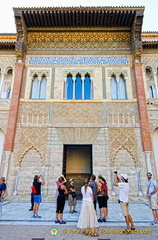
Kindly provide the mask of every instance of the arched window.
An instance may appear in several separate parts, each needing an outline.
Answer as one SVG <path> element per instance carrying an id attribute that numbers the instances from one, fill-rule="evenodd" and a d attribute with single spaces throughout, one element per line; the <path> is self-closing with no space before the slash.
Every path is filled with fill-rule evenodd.
<path id="1" fill-rule="evenodd" d="M 148 93 L 149 98 L 155 98 L 155 90 L 154 86 L 150 85 L 152 86 L 149 86 Z"/>
<path id="2" fill-rule="evenodd" d="M 70 74 L 67 75 L 66 91 L 66 98 L 69 99 L 73 99 L 73 82 L 72 75 Z"/>
<path id="3" fill-rule="evenodd" d="M 146 80 L 150 80 L 150 78 L 152 71 L 151 73 L 151 68 L 150 67 L 146 67 L 146 71 L 145 69 L 146 73 Z"/>
<path id="4" fill-rule="evenodd" d="M 31 98 L 32 99 L 38 99 L 39 87 L 39 82 L 38 77 L 39 76 L 35 75 L 33 80 L 32 83 Z"/>
<path id="5" fill-rule="evenodd" d="M 118 99 L 118 88 L 116 78 L 114 74 L 111 78 L 110 82 L 111 88 L 111 99 Z"/>
<path id="6" fill-rule="evenodd" d="M 34 77 L 32 81 L 31 97 L 31 99 L 45 99 L 46 97 L 46 93 L 47 79 L 45 75 L 43 75 L 40 81 L 38 75 L 34 75 Z"/>
<path id="7" fill-rule="evenodd" d="M 47 80 L 46 76 L 43 76 L 41 81 L 40 82 L 39 96 L 39 99 L 45 99 L 46 97 L 46 92 Z"/>
<path id="8" fill-rule="evenodd" d="M 84 80 L 80 72 L 78 72 L 74 77 L 72 73 L 69 73 L 67 76 L 66 82 L 64 82 L 64 98 L 67 99 L 92 99 L 92 83 L 90 75 L 88 72 L 84 75 Z M 72 79 L 75 78 L 75 81 Z"/>
<path id="9" fill-rule="evenodd" d="M 127 99 L 126 89 L 126 85 L 125 80 L 123 76 L 124 75 L 120 75 L 118 85 L 118 98 L 121 99 Z"/>
<path id="10" fill-rule="evenodd" d="M 6 98 L 9 99 L 10 97 L 11 87 L 9 87 L 7 91 L 7 95 Z"/>
<path id="11" fill-rule="evenodd" d="M 85 75 L 84 86 L 84 99 L 91 99 L 91 80 L 89 74 L 87 74 Z"/>
<path id="12" fill-rule="evenodd" d="M 9 68 L 6 73 L 7 74 L 3 74 L 1 77 L 0 90 L 0 94 L 1 98 L 5 99 L 9 99 L 11 90 L 11 85 L 13 74 L 13 70 L 10 68 Z"/>
<path id="13" fill-rule="evenodd" d="M 116 99 L 127 99 L 126 86 L 125 80 L 123 76 L 124 75 L 120 75 L 120 76 L 117 82 L 116 77 L 115 75 L 112 75 L 110 82 L 111 86 L 111 99 L 115 100 Z"/>
<path id="14" fill-rule="evenodd" d="M 81 75 L 79 74 L 76 75 L 75 88 L 75 99 L 82 99 L 82 84 Z"/>

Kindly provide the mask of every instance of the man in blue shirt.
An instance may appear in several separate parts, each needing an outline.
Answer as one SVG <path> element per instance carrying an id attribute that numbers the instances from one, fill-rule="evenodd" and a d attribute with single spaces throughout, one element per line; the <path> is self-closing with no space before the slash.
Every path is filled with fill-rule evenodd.
<path id="1" fill-rule="evenodd" d="M 2 205 L 3 199 L 5 195 L 6 189 L 7 189 L 6 186 L 5 179 L 6 178 L 2 177 L 0 179 L 0 221 L 2 218 Z"/>

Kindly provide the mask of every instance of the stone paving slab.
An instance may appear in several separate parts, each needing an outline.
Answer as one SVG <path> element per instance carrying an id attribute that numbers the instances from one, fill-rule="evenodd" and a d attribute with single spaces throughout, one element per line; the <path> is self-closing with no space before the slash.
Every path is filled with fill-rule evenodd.
<path id="1" fill-rule="evenodd" d="M 40 219 L 36 219 L 32 218 L 32 211 L 27 211 L 30 207 L 30 202 L 14 202 L 16 201 L 9 202 L 3 202 L 3 213 L 2 220 L 0 224 L 17 225 L 21 224 L 22 225 L 31 225 L 35 224 L 42 225 L 53 224 L 55 219 L 56 203 L 54 202 L 41 202 L 39 209 L 39 214 L 43 217 Z M 148 204 L 144 202 L 130 202 L 130 212 L 132 216 L 136 226 L 149 226 L 152 219 L 152 213 L 148 206 Z M 121 210 L 119 204 L 114 202 L 109 202 L 108 205 L 109 212 L 107 222 L 105 223 L 100 223 L 101 226 L 123 226 L 125 225 Z M 79 217 L 81 205 L 81 201 L 77 201 L 77 206 L 76 210 L 79 212 L 73 214 L 69 212 L 68 202 L 66 201 L 64 212 L 64 218 L 69 226 L 76 226 Z M 99 219 L 99 210 L 97 207 L 97 216 Z"/>
<path id="2" fill-rule="evenodd" d="M 0 221 L 0 240 L 54 240 L 78 240 L 93 239 L 90 235 L 87 236 L 83 233 L 76 227 L 79 216 L 81 205 L 81 201 L 78 201 L 76 210 L 79 212 L 73 214 L 69 213 L 68 201 L 66 203 L 64 213 L 64 219 L 68 222 L 64 225 L 56 224 L 54 223 L 56 206 L 56 202 L 42 202 L 40 206 L 39 213 L 42 217 L 41 219 L 32 219 L 32 212 L 28 211 L 30 207 L 30 202 L 18 202 L 14 201 L 10 202 L 3 202 L 3 214 L 2 221 Z M 101 240 L 137 240 L 135 239 L 144 240 L 158 240 L 158 225 L 154 226 L 150 226 L 150 222 L 152 221 L 152 214 L 149 208 L 147 203 L 143 202 L 130 202 L 130 212 L 134 220 L 136 228 L 136 231 L 131 234 L 122 234 L 122 232 L 125 228 L 125 224 L 124 219 L 121 212 L 119 204 L 114 202 L 108 202 L 109 215 L 106 223 L 99 223 L 98 234 L 99 232 L 99 236 L 94 239 Z M 51 233 L 56 234 L 58 235 L 51 235 Z M 100 209 L 97 209 L 98 214 Z"/>

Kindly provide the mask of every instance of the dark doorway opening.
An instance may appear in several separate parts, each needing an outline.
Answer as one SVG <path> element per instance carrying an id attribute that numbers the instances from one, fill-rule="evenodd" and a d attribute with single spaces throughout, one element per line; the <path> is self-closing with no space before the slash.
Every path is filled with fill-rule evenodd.
<path id="1" fill-rule="evenodd" d="M 92 145 L 64 145 L 63 160 L 63 173 L 67 180 L 67 188 L 69 185 L 69 179 L 72 178 L 74 179 L 74 184 L 76 191 L 77 195 L 77 199 L 80 199 L 81 197 L 81 187 L 83 186 L 84 180 L 90 177 L 92 173 Z"/>

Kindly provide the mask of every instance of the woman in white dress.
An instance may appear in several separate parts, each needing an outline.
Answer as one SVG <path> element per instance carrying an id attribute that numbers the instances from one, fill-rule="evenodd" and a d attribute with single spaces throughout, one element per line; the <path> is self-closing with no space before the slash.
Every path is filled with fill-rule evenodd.
<path id="1" fill-rule="evenodd" d="M 89 234 L 94 237 L 100 236 L 96 233 L 95 228 L 99 227 L 96 215 L 96 212 L 94 208 L 93 201 L 93 193 L 91 187 L 88 186 L 88 182 L 87 179 L 84 183 L 84 185 L 81 189 L 82 197 L 82 203 L 80 215 L 78 222 L 77 227 L 81 229 L 82 229 L 86 230 L 84 231 L 87 236 Z"/>

